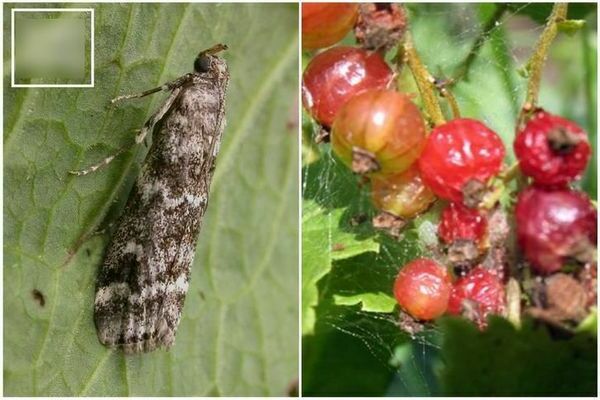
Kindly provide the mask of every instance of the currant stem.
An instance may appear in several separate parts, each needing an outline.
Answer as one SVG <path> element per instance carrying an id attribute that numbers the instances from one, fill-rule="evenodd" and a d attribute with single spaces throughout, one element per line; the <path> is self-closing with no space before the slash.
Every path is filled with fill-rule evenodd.
<path id="1" fill-rule="evenodd" d="M 494 189 L 487 194 L 486 194 L 481 203 L 481 208 L 486 209 L 492 209 L 500 199 L 506 190 L 508 190 L 508 184 L 513 180 L 522 177 L 519 167 L 519 163 L 516 162 L 500 173 L 498 179 L 494 179 L 488 184 Z"/>
<path id="2" fill-rule="evenodd" d="M 548 50 L 558 31 L 558 24 L 562 21 L 566 20 L 568 7 L 568 3 L 555 3 L 545 27 L 536 44 L 535 50 L 527 64 L 527 69 L 529 73 L 529 78 L 525 103 L 522 109 L 526 112 L 536 109 L 539 93 L 543 67 L 547 57 Z"/>
<path id="3" fill-rule="evenodd" d="M 411 33 L 407 31 L 404 38 L 403 47 L 405 60 L 414 78 L 420 93 L 423 100 L 425 110 L 431 120 L 436 127 L 446 122 L 441 109 L 436 93 L 435 80 L 424 65 L 418 55 L 413 42 Z M 401 45 L 399 45 L 399 54 L 401 51 Z"/>
<path id="4" fill-rule="evenodd" d="M 508 183 L 519 176 L 520 174 L 519 163 L 515 162 L 507 169 L 500 174 L 500 178 L 504 184 Z"/>
<path id="5" fill-rule="evenodd" d="M 456 99 L 452 93 L 448 88 L 444 87 L 440 89 L 440 93 L 442 97 L 444 97 L 447 101 L 451 109 L 453 118 L 456 119 L 461 117 L 460 111 L 457 100 Z"/>
<path id="6" fill-rule="evenodd" d="M 495 186 L 491 192 L 487 193 L 483 199 L 480 204 L 480 208 L 486 210 L 491 210 L 501 198 L 507 187 L 502 183 Z"/>
<path id="7" fill-rule="evenodd" d="M 521 324 L 521 290 L 518 283 L 515 278 L 511 277 L 508 282 L 506 286 L 507 308 L 507 318 L 515 327 L 519 328 Z"/>

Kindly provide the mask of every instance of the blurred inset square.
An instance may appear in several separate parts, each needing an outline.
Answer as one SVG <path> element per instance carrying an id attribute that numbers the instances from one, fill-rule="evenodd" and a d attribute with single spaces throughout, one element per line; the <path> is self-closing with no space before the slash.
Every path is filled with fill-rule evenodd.
<path id="1" fill-rule="evenodd" d="M 13 86 L 36 86 L 40 85 L 63 86 L 82 85 L 93 86 L 93 69 L 92 50 L 93 42 L 92 21 L 93 15 L 92 10 L 47 9 L 13 9 L 13 36 L 12 41 L 13 54 Z"/>

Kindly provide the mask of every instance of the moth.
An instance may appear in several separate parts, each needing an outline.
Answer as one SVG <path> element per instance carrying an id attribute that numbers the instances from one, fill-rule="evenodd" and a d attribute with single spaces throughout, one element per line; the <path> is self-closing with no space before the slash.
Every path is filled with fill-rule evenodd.
<path id="1" fill-rule="evenodd" d="M 99 341 L 106 346 L 123 349 L 125 353 L 149 352 L 159 348 L 168 348 L 173 345 L 189 285 L 190 271 L 203 216 L 207 208 L 210 185 L 225 123 L 225 97 L 229 79 L 227 63 L 216 54 L 227 49 L 226 45 L 218 44 L 199 53 L 194 62 L 194 71 L 161 86 L 136 94 L 120 96 L 110 102 L 143 97 L 161 91 L 170 91 L 168 97 L 137 133 L 135 143 L 142 143 L 148 133 L 152 132 L 153 141 L 112 236 L 97 277 L 94 310 L 94 318 Z M 124 150 L 85 170 L 73 172 L 79 175 L 87 174 L 108 163 Z"/>

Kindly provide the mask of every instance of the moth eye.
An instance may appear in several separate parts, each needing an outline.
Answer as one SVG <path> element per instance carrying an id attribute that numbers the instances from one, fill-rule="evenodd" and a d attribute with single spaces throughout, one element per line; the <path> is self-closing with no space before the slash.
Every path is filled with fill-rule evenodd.
<path id="1" fill-rule="evenodd" d="M 194 66 L 194 70 L 199 73 L 208 72 L 210 68 L 211 64 L 210 59 L 208 56 L 204 55 L 200 55 L 195 59 Z"/>

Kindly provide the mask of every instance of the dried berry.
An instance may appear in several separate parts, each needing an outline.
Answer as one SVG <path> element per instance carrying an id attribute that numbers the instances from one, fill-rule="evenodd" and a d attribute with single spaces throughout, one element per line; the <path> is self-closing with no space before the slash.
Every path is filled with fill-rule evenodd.
<path id="1" fill-rule="evenodd" d="M 349 100 L 341 109 L 333 124 L 332 137 L 332 147 L 337 156 L 356 173 L 378 176 L 396 174 L 406 171 L 420 155 L 425 139 L 425 126 L 420 111 L 410 100 L 407 96 L 394 91 L 378 90 L 369 90 Z"/>
<path id="2" fill-rule="evenodd" d="M 385 52 L 396 46 L 401 39 L 405 31 L 407 25 L 406 16 L 403 9 L 397 4 L 391 3 L 365 3 L 360 5 L 358 20 L 355 27 L 355 34 L 357 42 L 364 48 L 374 50 L 379 50 Z"/>
<path id="3" fill-rule="evenodd" d="M 414 318 L 418 320 L 431 320 L 440 316 L 446 311 L 451 290 L 451 281 L 446 269 L 430 259 L 423 258 L 414 260 L 402 268 L 396 278 L 394 286 L 394 295 L 399 305 L 409 314 Z"/>
<path id="4" fill-rule="evenodd" d="M 403 218 L 410 218 L 421 212 L 425 211 L 435 199 L 433 192 L 427 187 L 423 183 L 416 165 L 413 165 L 405 172 L 387 177 L 373 179 L 372 184 L 372 201 L 377 208 Z"/>
<path id="5" fill-rule="evenodd" d="M 435 194 L 442 198 L 456 202 L 462 202 L 465 186 L 483 185 L 492 177 L 500 171 L 505 153 L 504 145 L 499 137 L 478 120 L 464 119 L 456 119 L 435 128 L 428 137 L 418 164 L 425 184 L 431 188 Z"/>
<path id="6" fill-rule="evenodd" d="M 358 94 L 370 89 L 386 89 L 393 78 L 393 72 L 378 53 L 369 52 L 362 49 L 344 46 L 339 46 L 327 50 L 314 57 L 304 72 L 302 82 L 302 99 L 304 107 L 308 110 L 312 117 L 325 126 L 331 126 L 340 108 L 350 99 Z"/>
<path id="7" fill-rule="evenodd" d="M 454 283 L 448 305 L 448 314 L 462 315 L 476 322 L 481 329 L 486 326 L 487 316 L 491 314 L 502 314 L 506 306 L 506 299 L 504 287 L 498 276 L 480 267 L 477 267 L 472 270 L 464 277 L 459 279 Z"/>
<path id="8" fill-rule="evenodd" d="M 540 188 L 530 187 L 519 195 L 515 211 L 518 243 L 525 256 L 535 270 L 540 273 L 550 273 L 558 270 L 571 259 L 584 263 L 593 261 L 595 257 L 597 230 L 597 212 L 585 194 L 569 190 L 547 190 Z"/>
<path id="9" fill-rule="evenodd" d="M 520 169 L 524 174 L 533 178 L 535 185 L 563 187 L 581 175 L 585 169 L 591 154 L 591 148 L 586 134 L 577 124 L 539 109 L 531 118 L 517 136 L 514 142 L 514 149 L 519 162 Z"/>
<path id="10" fill-rule="evenodd" d="M 336 43 L 342 39 L 353 27 L 358 15 L 358 4 L 348 3 L 302 3 L 302 49 L 309 50 L 327 47 Z"/>

